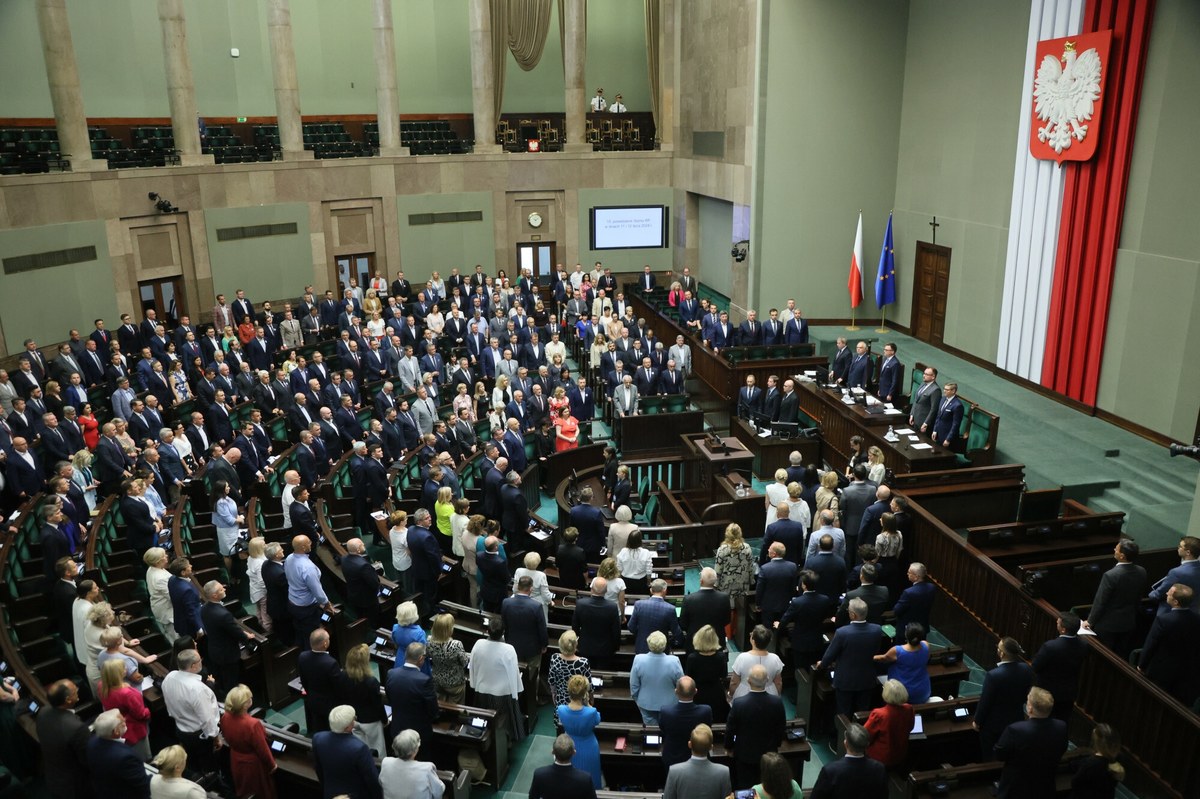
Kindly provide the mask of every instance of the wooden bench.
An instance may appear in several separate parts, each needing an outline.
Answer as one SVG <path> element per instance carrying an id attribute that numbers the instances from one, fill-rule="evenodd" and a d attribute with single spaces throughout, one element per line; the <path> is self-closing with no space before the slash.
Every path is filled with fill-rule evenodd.
<path id="1" fill-rule="evenodd" d="M 1123 511 L 1097 514 L 1065 516 L 1056 519 L 1033 522 L 1016 522 L 967 528 L 967 542 L 998 563 L 1013 569 L 1017 563 L 1048 556 L 1059 559 L 1092 554 L 1106 544 L 1112 545 L 1121 537 L 1124 518 Z"/>

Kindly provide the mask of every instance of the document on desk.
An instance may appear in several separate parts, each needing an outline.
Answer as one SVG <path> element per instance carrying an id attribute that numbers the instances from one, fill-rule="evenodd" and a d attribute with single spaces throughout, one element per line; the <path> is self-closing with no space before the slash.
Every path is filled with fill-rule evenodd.
<path id="1" fill-rule="evenodd" d="M 933 450 L 933 445 L 926 443 L 918 443 L 913 445 L 912 443 L 911 448 L 915 450 Z"/>
<path id="2" fill-rule="evenodd" d="M 894 432 L 898 435 L 906 435 L 910 436 L 915 435 L 915 431 L 906 427 L 901 429 L 896 429 Z"/>
<path id="3" fill-rule="evenodd" d="M 885 410 L 885 415 L 903 415 L 903 411 L 895 408 L 889 408 Z"/>
<path id="4" fill-rule="evenodd" d="M 762 438 L 768 438 L 772 435 L 770 429 L 762 429 L 757 435 L 757 437 Z"/>
<path id="5" fill-rule="evenodd" d="M 914 715 L 914 722 L 913 727 L 910 733 L 910 737 L 913 736 L 924 735 L 923 726 L 923 717 L 919 714 Z"/>

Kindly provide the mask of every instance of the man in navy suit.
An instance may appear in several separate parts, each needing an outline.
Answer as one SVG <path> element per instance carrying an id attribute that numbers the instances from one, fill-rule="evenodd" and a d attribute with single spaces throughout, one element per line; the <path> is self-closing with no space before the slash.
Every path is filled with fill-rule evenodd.
<path id="1" fill-rule="evenodd" d="M 866 343 L 861 341 L 856 344 L 856 352 L 849 364 L 845 385 L 850 388 L 859 388 L 866 389 L 871 375 L 871 361 Z"/>
<path id="2" fill-rule="evenodd" d="M 1049 716 L 1055 700 L 1050 693 L 1040 688 L 1031 688 L 1024 707 L 1029 719 L 1014 722 L 1005 729 L 994 749 L 995 758 L 1005 763 L 999 781 L 997 796 L 1001 799 L 1040 799 L 1057 795 L 1055 787 L 1058 764 L 1068 746 L 1067 723 Z"/>
<path id="3" fill-rule="evenodd" d="M 870 710 L 877 682 L 874 656 L 880 652 L 883 641 L 881 627 L 866 621 L 868 607 L 864 600 L 856 598 L 849 603 L 850 624 L 838 629 L 821 659 L 813 668 L 827 667 L 834 671 L 834 684 L 838 714 L 852 715 L 856 711 Z"/>
<path id="4" fill-rule="evenodd" d="M 779 313 L 777 308 L 771 308 L 769 311 L 769 317 L 767 321 L 763 323 L 762 330 L 762 342 L 764 345 L 771 346 L 783 343 L 784 337 L 784 323 L 779 320 Z"/>
<path id="5" fill-rule="evenodd" d="M 329 653 L 330 637 L 326 630 L 319 628 L 309 635 L 309 649 L 300 653 L 297 660 L 297 667 L 304 694 L 303 698 L 307 729 L 310 736 L 317 732 L 329 730 L 329 716 L 336 703 L 337 686 L 343 671 L 337 660 Z"/>
<path id="6" fill-rule="evenodd" d="M 94 736 L 87 742 L 87 765 L 90 775 L 92 788 L 96 796 L 117 796 L 150 799 L 150 779 L 143 762 L 134 749 L 122 740 L 127 728 L 124 718 L 120 710 L 114 708 L 98 715 L 93 725 Z"/>
<path id="7" fill-rule="evenodd" d="M 784 344 L 803 344 L 808 342 L 809 337 L 808 322 L 802 317 L 802 313 L 798 308 L 793 311 L 793 318 L 787 320 L 784 326 Z"/>
<path id="8" fill-rule="evenodd" d="M 580 502 L 570 510 L 569 519 L 570 526 L 576 527 L 579 533 L 578 544 L 586 552 L 589 563 L 598 563 L 600 559 L 600 552 L 605 544 L 605 530 L 603 514 L 600 508 L 591 504 L 593 494 L 590 486 L 585 486 L 581 491 Z"/>
<path id="9" fill-rule="evenodd" d="M 579 377 L 576 386 L 570 389 L 567 394 L 571 410 L 571 415 L 581 422 L 592 420 L 595 414 L 595 402 L 593 392 L 587 385 L 586 377 Z"/>
<path id="10" fill-rule="evenodd" d="M 659 718 L 659 726 L 662 733 L 662 762 L 668 768 L 674 764 L 686 761 L 690 756 L 688 745 L 692 731 L 699 724 L 712 725 L 712 708 L 708 705 L 694 703 L 697 688 L 692 677 L 684 676 L 677 681 L 675 688 L 676 703 L 662 706 Z"/>
<path id="11" fill-rule="evenodd" d="M 1178 582 L 1191 588 L 1194 594 L 1200 594 L 1200 538 L 1193 536 L 1185 536 L 1180 540 L 1178 551 L 1181 561 L 1180 565 L 1171 569 L 1164 578 L 1155 583 L 1149 594 L 1150 598 L 1161 602 L 1156 613 L 1160 616 L 1172 610 L 1166 600 L 1167 591 Z M 1200 611 L 1200 606 L 1193 602 L 1191 609 L 1194 613 Z"/>
<path id="12" fill-rule="evenodd" d="M 737 417 L 743 419 L 751 419 L 754 414 L 761 411 L 764 398 L 764 391 L 756 386 L 756 377 L 751 374 L 746 376 L 745 386 L 739 389 L 737 404 Z"/>
<path id="13" fill-rule="evenodd" d="M 802 593 L 791 601 L 781 619 L 774 626 L 782 632 L 792 625 L 790 637 L 795 666 L 808 668 L 819 659 L 824 648 L 823 623 L 832 616 L 837 605 L 836 600 L 817 591 L 818 575 L 813 571 L 806 569 L 800 572 L 800 585 Z"/>
<path id="14" fill-rule="evenodd" d="M 835 551 L 833 535 L 824 532 L 817 540 L 819 546 L 816 552 L 808 556 L 803 567 L 818 575 L 818 581 L 815 590 L 835 600 L 844 592 L 848 572 L 845 559 Z M 820 530 L 813 532 L 813 537 L 817 536 Z"/>
<path id="15" fill-rule="evenodd" d="M 755 346 L 762 343 L 763 331 L 763 326 L 757 321 L 755 309 L 747 310 L 747 319 L 739 327 L 737 331 L 737 343 L 741 346 Z"/>
<path id="16" fill-rule="evenodd" d="M 15 436 L 12 440 L 12 450 L 8 455 L 6 469 L 7 489 L 17 505 L 22 504 L 41 490 L 43 484 L 42 469 L 36 454 L 29 448 L 27 440 L 21 436 Z"/>
<path id="17" fill-rule="evenodd" d="M 777 520 L 773 522 L 766 528 L 760 555 L 760 565 L 766 563 L 770 546 L 773 542 L 780 542 L 786 547 L 787 559 L 799 566 L 805 558 L 805 532 L 803 523 L 789 519 L 789 503 L 781 502 L 776 508 Z"/>
<path id="18" fill-rule="evenodd" d="M 1038 687 L 1048 690 L 1054 697 L 1054 706 L 1051 716 L 1065 722 L 1069 721 L 1077 691 L 1079 673 L 1081 669 L 1087 646 L 1078 636 L 1080 618 L 1072 613 L 1061 613 L 1056 622 L 1058 636 L 1044 643 L 1032 661 Z"/>
<path id="19" fill-rule="evenodd" d="M 943 399 L 935 406 L 927 423 L 933 441 L 953 449 L 960 436 L 960 428 L 964 413 L 964 407 L 962 402 L 957 396 L 957 383 L 947 382 L 943 388 Z"/>
<path id="20" fill-rule="evenodd" d="M 595 799 L 596 792 L 590 773 L 572 766 L 572 759 L 575 753 L 574 743 L 570 736 L 564 733 L 555 738 L 552 749 L 555 763 L 535 770 L 529 791 L 529 799 L 590 799 Z"/>
<path id="21" fill-rule="evenodd" d="M 409 526 L 408 542 L 412 560 L 412 570 L 416 590 L 422 594 L 422 611 L 425 616 L 430 614 L 436 601 L 437 581 L 441 573 L 442 557 L 441 547 L 429 528 L 431 521 L 431 515 L 428 509 L 420 508 L 410 517 L 414 523 Z"/>
<path id="22" fill-rule="evenodd" d="M 888 795 L 888 781 L 886 769 L 882 763 L 865 756 L 870 743 L 870 735 L 865 728 L 858 724 L 851 724 L 846 730 L 844 737 L 845 756 L 827 763 L 821 770 L 810 795 L 812 799 L 886 799 Z"/>
<path id="23" fill-rule="evenodd" d="M 736 333 L 729 321 L 727 312 L 722 311 L 719 316 L 719 321 L 710 328 L 707 332 L 707 337 L 710 345 L 713 350 L 723 349 L 736 343 Z"/>
<path id="24" fill-rule="evenodd" d="M 903 632 L 907 625 L 914 622 L 920 624 L 927 633 L 930 628 L 930 614 L 937 588 L 928 578 L 927 568 L 923 563 L 915 562 L 908 567 L 907 576 L 912 585 L 903 591 L 893 609 L 898 643 L 903 643 Z"/>
<path id="25" fill-rule="evenodd" d="M 893 402 L 898 399 L 903 392 L 901 381 L 903 370 L 903 366 L 896 357 L 896 344 L 887 342 L 884 346 L 884 356 L 880 367 L 877 396 L 884 402 Z"/>
<path id="26" fill-rule="evenodd" d="M 1167 592 L 1168 613 L 1157 615 L 1146 639 L 1137 669 L 1189 709 L 1196 701 L 1200 688 L 1195 677 L 1200 670 L 1200 616 L 1191 611 L 1196 596 L 1191 587 L 1177 582 Z"/>
<path id="27" fill-rule="evenodd" d="M 1009 725 L 1022 720 L 1024 711 L 1024 701 L 1035 680 L 1035 671 L 1022 659 L 1023 652 L 1018 642 L 1009 636 L 1000 640 L 997 647 L 998 665 L 986 674 L 972 725 L 979 733 L 983 761 L 995 760 L 993 748 Z"/>
<path id="28" fill-rule="evenodd" d="M 520 662 L 525 664 L 525 689 L 536 692 L 539 687 L 539 677 L 543 655 L 547 649 L 548 641 L 546 614 L 542 604 L 531 596 L 533 581 L 528 575 L 523 575 L 516 581 L 514 594 L 501 602 L 500 614 L 504 623 L 505 641 L 513 647 Z"/>
<path id="29" fill-rule="evenodd" d="M 782 699 L 766 691 L 767 673 L 763 665 L 757 664 L 751 667 L 747 679 L 750 691 L 732 702 L 726 726 L 725 745 L 727 752 L 736 763 L 734 788 L 747 788 L 759 782 L 761 757 L 764 753 L 777 751 L 784 738 L 786 729 L 786 715 Z"/>
<path id="30" fill-rule="evenodd" d="M 383 790 L 379 781 L 379 771 L 368 745 L 353 735 L 356 719 L 354 708 L 349 705 L 340 705 L 331 710 L 328 718 L 330 729 L 315 734 L 311 740 L 315 771 L 325 797 L 350 796 L 359 799 L 380 799 Z"/>
<path id="31" fill-rule="evenodd" d="M 644 654 L 649 652 L 647 638 L 652 632 L 659 631 L 666 635 L 669 646 L 682 641 L 682 635 L 674 605 L 666 601 L 667 582 L 656 578 L 650 585 L 651 596 L 637 601 L 634 605 L 633 613 L 628 620 L 627 627 L 635 636 L 635 654 Z"/>
<path id="32" fill-rule="evenodd" d="M 394 738 L 402 729 L 413 729 L 419 733 L 423 741 L 433 741 L 433 723 L 440 713 L 432 678 L 421 671 L 425 658 L 425 645 L 413 641 L 405 650 L 402 663 L 390 670 L 387 675 L 385 689 L 387 700 L 393 711 L 388 738 Z"/>
<path id="33" fill-rule="evenodd" d="M 154 518 L 144 496 L 144 488 L 139 492 L 136 487 L 136 481 L 131 481 L 126 490 L 126 495 L 122 497 L 119 504 L 126 527 L 126 539 L 130 549 L 139 554 L 156 544 L 158 534 L 161 529 L 161 522 Z"/>
<path id="34" fill-rule="evenodd" d="M 647 294 L 651 293 L 656 287 L 656 279 L 651 270 L 650 265 L 645 265 L 643 274 L 640 278 L 638 283 L 640 290 Z"/>
<path id="35" fill-rule="evenodd" d="M 786 558 L 787 549 L 784 544 L 777 541 L 768 546 L 769 561 L 761 566 L 757 584 L 756 601 L 760 611 L 762 625 L 772 629 L 776 621 L 780 619 L 795 593 L 798 570 L 797 565 Z"/>

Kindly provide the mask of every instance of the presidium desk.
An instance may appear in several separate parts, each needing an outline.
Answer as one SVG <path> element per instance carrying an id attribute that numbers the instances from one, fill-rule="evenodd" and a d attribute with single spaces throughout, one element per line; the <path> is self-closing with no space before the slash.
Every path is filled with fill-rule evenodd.
<path id="1" fill-rule="evenodd" d="M 813 419 L 820 426 L 823 443 L 822 453 L 826 462 L 839 471 L 845 470 L 851 454 L 849 443 L 853 435 L 862 435 L 864 451 L 871 446 L 878 446 L 884 453 L 886 465 L 896 474 L 954 469 L 956 465 L 956 455 L 948 449 L 932 442 L 929 436 L 914 429 L 915 441 L 903 434 L 896 443 L 884 439 L 890 425 L 897 430 L 909 428 L 907 415 L 868 414 L 862 405 L 847 405 L 842 400 L 840 390 L 822 388 L 811 382 L 798 382 L 796 390 L 799 400 L 799 409 Z M 930 449 L 915 449 L 916 444 L 932 445 Z"/>

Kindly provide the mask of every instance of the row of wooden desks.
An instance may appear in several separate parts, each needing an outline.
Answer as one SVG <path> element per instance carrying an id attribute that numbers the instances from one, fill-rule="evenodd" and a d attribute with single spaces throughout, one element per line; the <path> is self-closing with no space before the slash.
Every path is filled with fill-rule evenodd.
<path id="1" fill-rule="evenodd" d="M 824 460 L 840 472 L 845 469 L 852 454 L 849 447 L 850 438 L 855 435 L 862 436 L 864 449 L 876 445 L 884 452 L 886 464 L 897 474 L 948 469 L 954 468 L 957 459 L 955 454 L 939 444 L 934 444 L 929 436 L 914 429 L 915 442 L 908 436 L 900 436 L 898 442 L 889 442 L 885 438 L 889 426 L 899 429 L 908 427 L 906 415 L 868 414 L 863 406 L 844 404 L 840 390 L 822 388 L 811 382 L 797 383 L 800 410 L 816 421 L 822 432 Z M 929 444 L 930 449 L 919 449 L 914 445 Z"/>

